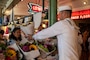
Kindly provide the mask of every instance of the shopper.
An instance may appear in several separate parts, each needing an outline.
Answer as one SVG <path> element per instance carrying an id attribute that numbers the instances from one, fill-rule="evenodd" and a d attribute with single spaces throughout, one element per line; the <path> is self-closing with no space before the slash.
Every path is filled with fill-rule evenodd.
<path id="1" fill-rule="evenodd" d="M 79 60 L 78 49 L 78 40 L 77 42 L 78 36 L 78 31 L 79 29 L 71 19 L 72 8 L 69 6 L 61 6 L 60 8 L 59 6 L 60 17 L 60 21 L 57 22 L 50 27 L 43 30 L 34 35 L 33 36 L 34 39 L 36 40 L 40 40 L 51 37 L 56 36 L 57 36 L 58 42 L 58 47 L 59 55 L 59 59 L 57 60 Z"/>
<path id="2" fill-rule="evenodd" d="M 87 29 L 83 32 L 82 37 L 83 35 L 83 49 L 84 51 L 88 51 L 88 42 L 89 30 Z"/>
<path id="3" fill-rule="evenodd" d="M 78 34 L 78 46 L 79 52 L 78 50 L 79 54 L 80 59 L 81 58 L 82 50 L 82 46 L 83 42 L 82 33 L 80 31 Z"/>
<path id="4" fill-rule="evenodd" d="M 90 60 L 90 33 L 89 35 L 88 41 L 89 43 L 88 49 L 89 51 L 89 60 Z"/>
<path id="5" fill-rule="evenodd" d="M 10 37 L 9 35 L 10 42 L 9 40 L 9 45 L 16 43 L 19 44 L 22 39 L 21 38 L 21 29 L 19 27 L 15 27 L 11 33 Z"/>
<path id="6" fill-rule="evenodd" d="M 21 29 L 19 27 L 15 27 L 12 31 L 9 37 L 8 47 L 12 47 L 13 48 L 17 51 L 18 51 L 17 56 L 17 60 L 21 59 L 22 60 L 23 60 L 23 54 L 22 53 L 17 46 L 19 45 L 22 39 L 21 38 Z M 19 54 L 18 55 L 18 53 L 19 53 Z"/>
<path id="7" fill-rule="evenodd" d="M 90 52 L 90 36 L 89 34 L 88 43 L 89 41 L 89 45 L 88 48 Z"/>

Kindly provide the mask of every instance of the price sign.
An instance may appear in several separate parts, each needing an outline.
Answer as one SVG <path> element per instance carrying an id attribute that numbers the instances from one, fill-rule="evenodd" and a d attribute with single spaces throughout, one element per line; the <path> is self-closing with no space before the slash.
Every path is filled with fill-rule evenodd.
<path id="1" fill-rule="evenodd" d="M 41 12 L 42 11 L 42 7 L 37 4 L 32 3 L 28 3 L 29 9 L 30 7 L 29 12 Z"/>

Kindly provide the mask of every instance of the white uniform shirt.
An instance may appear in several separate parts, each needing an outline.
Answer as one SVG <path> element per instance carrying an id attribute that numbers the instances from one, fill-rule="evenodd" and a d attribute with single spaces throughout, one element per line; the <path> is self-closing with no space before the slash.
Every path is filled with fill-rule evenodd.
<path id="1" fill-rule="evenodd" d="M 57 22 L 50 27 L 39 32 L 32 37 L 36 40 L 39 40 L 44 39 L 50 37 L 57 36 L 58 42 L 58 46 L 59 56 L 59 60 L 79 60 L 78 49 L 78 43 L 77 38 L 78 40 L 78 34 L 77 29 L 78 29 L 74 22 L 69 18 L 65 18 L 67 19 L 62 20 L 58 22 Z"/>

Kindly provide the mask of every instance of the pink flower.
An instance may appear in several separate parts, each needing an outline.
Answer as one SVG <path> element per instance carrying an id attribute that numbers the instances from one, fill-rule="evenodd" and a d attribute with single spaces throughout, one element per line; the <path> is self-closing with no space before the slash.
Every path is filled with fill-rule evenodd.
<path id="1" fill-rule="evenodd" d="M 28 52 L 29 51 L 29 47 L 28 46 L 24 46 L 22 47 L 23 51 Z"/>

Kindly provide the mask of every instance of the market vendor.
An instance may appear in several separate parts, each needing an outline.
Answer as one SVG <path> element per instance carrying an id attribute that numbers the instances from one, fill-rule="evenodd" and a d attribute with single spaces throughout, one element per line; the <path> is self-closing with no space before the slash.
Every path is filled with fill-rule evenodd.
<path id="1" fill-rule="evenodd" d="M 36 40 L 40 40 L 51 37 L 56 36 L 57 36 L 58 42 L 58 47 L 59 55 L 59 59 L 57 60 L 79 60 L 78 49 L 78 43 L 77 38 L 78 40 L 77 36 L 78 38 L 78 31 L 79 29 L 73 21 L 72 19 L 71 21 L 71 17 L 72 9 L 70 6 L 61 6 L 60 8 L 59 6 L 60 19 L 61 20 L 57 22 L 50 27 L 42 30 L 42 31 L 39 32 L 34 35 L 33 36 L 34 39 Z"/>

